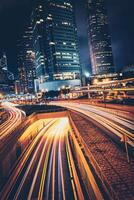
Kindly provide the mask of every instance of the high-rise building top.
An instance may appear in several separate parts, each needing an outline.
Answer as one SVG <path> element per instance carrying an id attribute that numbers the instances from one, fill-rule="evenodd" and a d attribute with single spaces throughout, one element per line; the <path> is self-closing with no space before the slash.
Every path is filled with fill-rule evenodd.
<path id="1" fill-rule="evenodd" d="M 90 54 L 92 65 L 92 70 L 93 74 L 104 74 L 113 73 L 115 70 L 114 66 L 112 50 L 111 43 L 111 39 L 109 31 L 108 22 L 108 16 L 106 6 L 106 1 L 104 0 L 88 0 L 88 16 L 89 34 L 89 38 Z"/>
<path id="2" fill-rule="evenodd" d="M 80 85 L 80 61 L 79 56 L 77 36 L 77 32 L 74 15 L 74 9 L 73 4 L 71 0 L 46 0 L 42 1 L 38 1 L 37 5 L 33 11 L 32 16 L 33 30 L 34 46 L 36 58 L 36 69 L 37 75 L 41 84 L 48 89 L 52 89 L 49 86 L 49 82 L 53 83 L 53 87 L 56 81 L 57 83 L 57 87 L 64 84 L 70 84 L 70 85 L 74 83 Z M 53 89 L 57 89 L 55 87 Z M 58 83 L 59 80 L 59 85 Z"/>

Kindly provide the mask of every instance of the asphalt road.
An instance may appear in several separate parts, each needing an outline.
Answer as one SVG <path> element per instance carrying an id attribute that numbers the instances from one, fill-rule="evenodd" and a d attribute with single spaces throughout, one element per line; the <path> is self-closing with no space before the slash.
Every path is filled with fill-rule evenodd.
<path id="1" fill-rule="evenodd" d="M 134 138 L 134 121 L 126 118 L 125 113 L 121 116 L 116 115 L 116 113 L 114 109 L 114 113 L 110 113 L 109 110 L 109 109 L 99 107 L 85 104 L 78 103 L 74 103 L 68 102 L 70 103 L 63 102 L 57 103 L 59 102 L 53 102 L 53 104 L 62 106 L 76 111 L 85 115 L 92 120 L 102 127 L 103 127 L 111 133 L 120 140 L 122 141 L 124 136 L 125 135 L 129 137 L 133 140 Z M 129 142 L 131 146 L 134 146 L 134 144 L 132 141 L 128 141 L 128 144 Z"/>
<path id="2" fill-rule="evenodd" d="M 32 141 L 24 153 L 21 157 L 14 170 L 8 180 L 6 185 L 5 185 L 0 193 L 0 200 L 6 200 L 35 199 L 40 199 L 50 200 L 48 199 L 57 200 L 69 200 L 77 199 L 84 200 L 85 190 L 83 193 L 83 189 L 81 186 L 81 179 L 77 172 L 76 166 L 73 158 L 72 149 L 70 145 L 68 136 L 69 126 L 70 128 L 68 118 L 62 118 L 58 119 L 54 119 L 50 120 L 45 124 L 43 128 L 39 130 L 38 134 L 36 136 Z M 19 140 L 24 143 L 27 135 L 30 134 L 31 129 L 36 131 L 35 125 L 33 124 L 29 131 L 24 134 L 26 135 Z M 42 123 L 40 119 L 38 123 Z M 37 128 L 40 125 L 36 124 Z"/>

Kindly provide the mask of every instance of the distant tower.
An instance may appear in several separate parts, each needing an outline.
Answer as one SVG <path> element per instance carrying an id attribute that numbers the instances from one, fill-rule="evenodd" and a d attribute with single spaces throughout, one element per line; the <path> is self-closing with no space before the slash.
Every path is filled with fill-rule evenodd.
<path id="1" fill-rule="evenodd" d="M 7 70 L 7 58 L 5 52 L 0 59 L 0 69 Z"/>
<path id="2" fill-rule="evenodd" d="M 9 84 L 8 86 L 9 82 L 8 77 L 7 62 L 7 58 L 5 53 L 4 52 L 0 58 L 0 92 L 5 94 L 8 93 L 9 93 L 9 86 L 8 88 Z"/>
<path id="3" fill-rule="evenodd" d="M 90 54 L 92 65 L 92 70 L 93 74 L 105 74 L 114 73 L 115 69 L 113 60 L 113 56 L 111 44 L 111 38 L 109 32 L 108 21 L 108 17 L 106 7 L 105 0 L 88 0 L 88 15 L 89 35 Z"/>
<path id="4" fill-rule="evenodd" d="M 40 90 L 57 90 L 64 86 L 68 86 L 79 85 L 81 84 L 80 77 L 80 61 L 79 56 L 77 32 L 74 14 L 74 8 L 72 0 L 43 0 L 38 2 L 33 10 L 31 18 L 33 26 L 33 32 L 34 46 L 36 61 L 36 72 L 38 80 L 39 80 Z"/>
<path id="5" fill-rule="evenodd" d="M 35 58 L 33 50 L 33 40 L 32 35 L 33 37 L 32 27 L 30 23 L 25 29 L 23 33 L 20 37 L 18 41 L 17 48 L 18 56 L 17 54 L 18 66 L 19 76 L 20 86 L 21 90 L 20 88 L 21 93 L 25 94 L 26 93 L 34 93 L 34 88 L 35 70 Z"/>

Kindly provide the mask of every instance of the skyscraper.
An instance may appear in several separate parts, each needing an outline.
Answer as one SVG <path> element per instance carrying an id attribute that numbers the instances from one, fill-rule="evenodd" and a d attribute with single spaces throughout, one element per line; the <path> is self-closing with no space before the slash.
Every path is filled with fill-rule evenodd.
<path id="1" fill-rule="evenodd" d="M 3 54 L 0 58 L 0 69 L 7 70 L 7 58 L 5 53 L 3 53 Z"/>
<path id="2" fill-rule="evenodd" d="M 35 61 L 33 49 L 33 39 L 32 41 L 33 34 L 32 27 L 30 23 L 25 29 L 23 33 L 20 37 L 18 41 L 17 48 L 18 56 L 17 54 L 18 62 L 18 68 L 19 74 L 20 88 L 21 93 L 34 93 L 34 88 L 35 70 Z"/>
<path id="3" fill-rule="evenodd" d="M 33 31 L 34 47 L 36 59 L 36 72 L 39 82 L 40 90 L 59 90 L 57 89 L 64 86 L 75 85 L 80 85 L 80 61 L 79 56 L 77 36 L 77 32 L 74 15 L 74 8 L 73 4 L 71 0 L 42 0 L 38 1 L 38 2 L 33 10 L 31 18 L 33 26 Z"/>
<path id="4" fill-rule="evenodd" d="M 89 38 L 90 54 L 92 65 L 92 70 L 93 74 L 97 74 L 101 75 L 102 74 L 106 74 L 113 73 L 115 70 L 114 66 L 112 50 L 111 43 L 111 39 L 109 31 L 108 22 L 108 18 L 106 6 L 106 1 L 104 0 L 88 0 L 88 16 L 89 34 Z"/>
<path id="5" fill-rule="evenodd" d="M 9 92 L 8 85 L 8 81 L 7 66 L 7 59 L 5 54 L 2 54 L 0 57 L 0 93 L 4 93 L 5 94 Z"/>
<path id="6" fill-rule="evenodd" d="M 8 94 L 13 92 L 13 89 L 14 77 L 13 73 L 8 70 L 7 57 L 5 53 L 2 53 L 2 55 L 0 55 L 0 93 Z"/>

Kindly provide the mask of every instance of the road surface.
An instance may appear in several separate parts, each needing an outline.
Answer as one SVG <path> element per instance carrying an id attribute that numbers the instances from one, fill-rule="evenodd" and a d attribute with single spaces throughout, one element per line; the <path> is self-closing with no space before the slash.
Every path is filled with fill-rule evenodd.
<path id="1" fill-rule="evenodd" d="M 82 180 L 80 176 L 77 171 L 76 165 L 73 157 L 72 148 L 69 141 L 68 132 L 70 127 L 68 118 L 64 117 L 66 118 L 53 119 L 46 123 L 43 128 L 39 130 L 35 138 L 31 142 L 27 149 L 22 154 L 19 161 L 6 184 L 3 188 L 0 194 L 0 200 L 10 200 L 31 199 L 35 199 L 42 200 L 40 199 L 50 200 L 48 199 L 57 200 L 74 200 L 78 199 L 80 200 L 84 200 L 85 198 L 90 200 L 91 198 L 86 196 L 88 195 L 85 190 L 81 184 Z M 20 142 L 24 143 L 27 136 L 28 132 L 25 132 L 25 135 L 21 137 Z M 33 130 L 37 131 L 36 130 L 34 123 L 33 125 Z M 41 120 L 38 121 L 41 123 Z"/>
<path id="2" fill-rule="evenodd" d="M 54 102 L 51 104 L 59 105 L 76 111 L 81 113 L 85 115 L 89 118 L 91 119 L 99 125 L 100 125 L 105 128 L 119 138 L 121 139 L 119 140 L 123 140 L 123 136 L 124 134 L 131 138 L 134 138 L 134 121 L 127 119 L 124 117 L 119 116 L 113 113 L 110 113 L 109 110 L 102 108 L 90 105 L 78 103 L 74 103 L 58 102 Z M 130 141 L 129 143 L 133 146 L 134 146 L 133 142 Z"/>

